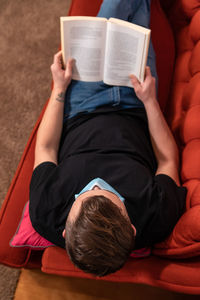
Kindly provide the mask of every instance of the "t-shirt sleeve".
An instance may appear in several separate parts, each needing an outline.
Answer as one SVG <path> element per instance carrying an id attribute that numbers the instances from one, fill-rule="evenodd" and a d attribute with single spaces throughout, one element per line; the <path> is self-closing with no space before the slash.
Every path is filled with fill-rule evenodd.
<path id="1" fill-rule="evenodd" d="M 51 162 L 46 162 L 42 163 L 35 168 L 32 175 L 30 186 L 30 193 L 34 192 L 36 190 L 48 180 L 48 176 L 50 175 L 52 170 L 56 168 L 56 164 L 55 164 Z"/>
<path id="2" fill-rule="evenodd" d="M 154 190 L 152 194 L 152 199 L 157 198 L 157 203 L 158 207 L 157 212 L 152 220 L 152 221 L 147 230 L 149 235 L 154 243 L 159 242 L 165 239 L 172 231 L 174 227 L 185 210 L 186 202 L 186 195 L 187 191 L 185 187 L 178 186 L 172 178 L 168 176 L 163 174 L 158 174 L 160 175 L 155 176 L 155 186 Z"/>
<path id="3" fill-rule="evenodd" d="M 170 203 L 175 208 L 174 210 L 177 214 L 177 219 L 182 215 L 185 210 L 186 200 L 187 189 L 185 187 L 179 186 L 178 186 L 172 178 L 167 175 L 163 174 L 160 174 L 154 177 L 157 184 L 159 194 L 161 203 L 161 207 L 170 207 Z"/>
<path id="4" fill-rule="evenodd" d="M 53 211 L 53 207 L 52 202 L 50 195 L 52 194 L 52 187 L 56 180 L 56 175 L 57 165 L 51 162 L 44 162 L 35 168 L 33 172 L 30 184 L 29 199 L 30 199 L 29 212 L 32 225 L 37 232 L 42 236 L 53 243 L 59 246 L 64 247 L 64 240 L 62 237 L 61 232 L 57 232 L 54 227 L 52 223 L 53 217 L 51 211 Z"/>

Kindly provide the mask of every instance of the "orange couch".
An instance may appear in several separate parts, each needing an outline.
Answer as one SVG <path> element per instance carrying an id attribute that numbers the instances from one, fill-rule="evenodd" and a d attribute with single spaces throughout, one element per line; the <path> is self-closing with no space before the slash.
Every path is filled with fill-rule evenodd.
<path id="1" fill-rule="evenodd" d="M 193 294 L 200 294 L 200 183 L 200 127 L 199 123 L 200 107 L 200 0 L 162 0 L 162 5 L 168 17 L 166 17 L 161 8 L 159 0 L 152 0 L 151 26 L 153 43 L 157 56 L 157 65 L 159 80 L 159 86 L 158 97 L 161 105 L 178 143 L 182 162 L 181 167 L 181 177 L 183 185 L 188 188 L 186 211 L 175 227 L 171 235 L 164 242 L 155 245 L 152 256 L 142 259 L 136 259 L 130 258 L 121 270 L 98 280 L 139 283 L 151 285 L 179 292 Z M 93 278 L 74 267 L 63 249 L 56 247 L 50 247 L 41 252 L 24 248 L 10 248 L 9 242 L 15 232 L 19 222 L 24 205 L 28 201 L 29 185 L 33 165 L 35 140 L 38 127 L 43 114 L 43 110 L 30 137 L 7 195 L 0 212 L 0 263 L 10 266 L 30 268 L 34 267 L 41 268 L 43 272 L 69 276 Z M 101 3 L 101 0 L 73 0 L 69 15 L 95 15 Z"/>

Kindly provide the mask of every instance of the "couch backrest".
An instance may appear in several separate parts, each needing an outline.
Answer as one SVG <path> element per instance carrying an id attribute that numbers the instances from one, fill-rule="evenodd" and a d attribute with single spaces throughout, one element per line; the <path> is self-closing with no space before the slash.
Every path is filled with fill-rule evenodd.
<path id="1" fill-rule="evenodd" d="M 168 112 L 167 114 L 170 125 L 176 137 L 179 144 L 182 157 L 182 167 L 181 174 L 182 180 L 185 184 L 189 180 L 196 179 L 200 180 L 200 125 L 199 121 L 200 113 L 200 0 L 177 0 L 171 9 L 169 17 L 174 31 L 176 43 L 176 56 L 175 71 L 173 79 L 171 100 L 169 102 Z"/>
<path id="2" fill-rule="evenodd" d="M 200 254 L 200 161 L 200 0 L 184 0 L 168 1 L 166 0 L 162 3 L 167 10 L 167 13 L 173 29 L 176 43 L 176 51 L 175 70 L 173 78 L 172 91 L 171 96 L 168 102 L 167 113 L 167 119 L 179 145 L 181 161 L 181 176 L 182 182 L 188 189 L 186 205 L 186 213 L 181 217 L 169 239 L 157 246 L 155 254 L 178 257 L 192 257 Z"/>

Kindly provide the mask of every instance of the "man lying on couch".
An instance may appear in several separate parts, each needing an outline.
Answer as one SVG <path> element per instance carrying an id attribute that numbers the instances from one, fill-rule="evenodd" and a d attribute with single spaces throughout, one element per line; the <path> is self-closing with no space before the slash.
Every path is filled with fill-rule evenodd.
<path id="1" fill-rule="evenodd" d="M 159 107 L 156 97 L 156 78 L 155 57 L 151 43 L 144 82 L 139 82 L 135 76 L 131 75 L 133 88 L 107 85 L 102 82 L 83 82 L 72 80 L 73 59 L 68 59 L 65 71 L 62 67 L 62 56 L 60 51 L 55 56 L 51 68 L 54 84 L 50 100 L 39 128 L 36 141 L 34 170 L 30 186 L 30 217 L 34 228 L 45 238 L 55 244 L 66 249 L 72 262 L 82 270 L 99 276 L 103 276 L 116 271 L 122 267 L 133 250 L 151 246 L 155 243 L 160 242 L 168 236 L 184 211 L 185 205 L 186 190 L 180 186 L 178 171 L 179 163 L 177 146 Z M 115 17 L 148 27 L 150 12 L 150 0 L 104 0 L 98 16 L 107 18 Z"/>

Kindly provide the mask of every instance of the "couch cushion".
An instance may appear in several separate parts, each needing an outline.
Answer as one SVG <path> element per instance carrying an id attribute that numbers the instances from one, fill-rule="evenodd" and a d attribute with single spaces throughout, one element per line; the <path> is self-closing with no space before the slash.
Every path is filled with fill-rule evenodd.
<path id="1" fill-rule="evenodd" d="M 160 6 L 159 1 L 153 0 L 151 10 L 151 21 L 152 37 L 153 43 L 157 57 L 157 65 L 159 81 L 158 91 L 159 101 L 163 110 L 164 110 L 168 99 L 171 81 L 174 65 L 174 44 L 173 35 L 170 27 L 165 15 L 162 10 Z M 92 13 L 91 6 L 89 9 L 86 5 L 84 9 L 83 8 L 85 4 L 85 0 L 74 0 L 71 7 L 70 14 L 77 15 L 83 15 L 83 11 L 87 15 L 92 15 L 96 14 L 98 10 L 97 6 L 100 6 L 101 1 L 96 1 L 96 7 Z M 55 255 L 55 250 L 59 248 L 51 249 L 46 249 L 43 258 L 43 268 L 47 273 L 50 267 L 50 266 L 54 265 L 54 272 L 59 274 L 60 270 L 59 261 L 59 256 L 57 261 L 53 262 Z M 67 256 L 64 250 L 60 249 L 58 253 L 62 253 L 63 256 Z M 68 259 L 67 257 L 67 262 L 65 266 L 67 271 Z M 80 277 L 85 275 L 80 271 Z M 56 271 L 56 264 L 58 268 Z M 65 272 L 63 268 L 61 269 Z M 79 272 L 78 270 L 75 272 Z"/>
<path id="2" fill-rule="evenodd" d="M 200 270 L 200 257 L 199 259 L 184 261 L 171 261 L 161 258 L 153 256 L 141 259 L 129 259 L 123 268 L 113 274 L 108 275 L 102 278 L 97 278 L 90 274 L 83 273 L 72 264 L 63 249 L 56 247 L 48 248 L 45 252 L 42 259 L 42 271 L 47 273 L 60 275 L 64 276 L 81 277 L 92 279 L 101 280 L 120 282 L 126 282 L 146 284 L 163 288 L 178 292 L 196 294 L 200 292 L 200 278 L 198 270 Z"/>

